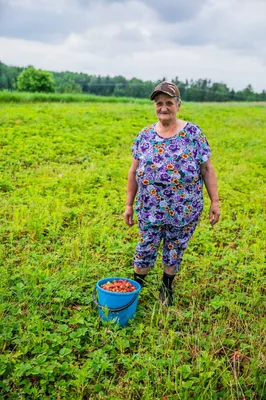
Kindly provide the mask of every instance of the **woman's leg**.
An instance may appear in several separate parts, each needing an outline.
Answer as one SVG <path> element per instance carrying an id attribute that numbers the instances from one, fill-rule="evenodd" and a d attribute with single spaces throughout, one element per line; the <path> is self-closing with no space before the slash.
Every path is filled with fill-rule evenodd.
<path id="1" fill-rule="evenodd" d="M 169 275 L 174 275 L 176 274 L 175 270 L 176 272 L 176 267 L 174 266 L 169 266 L 165 264 L 164 265 L 164 272 Z"/>
<path id="2" fill-rule="evenodd" d="M 142 285 L 145 278 L 149 271 L 154 265 L 156 261 L 159 247 L 162 236 L 162 228 L 148 224 L 146 224 L 139 220 L 139 241 L 137 245 L 136 250 L 134 257 L 134 279 Z"/>
<path id="3" fill-rule="evenodd" d="M 150 267 L 145 268 L 141 268 L 134 265 L 134 272 L 139 275 L 147 275 L 150 269 Z"/>
<path id="4" fill-rule="evenodd" d="M 142 287 L 144 283 L 144 281 L 150 269 L 150 267 L 146 268 L 141 268 L 134 266 L 134 280 L 140 284 Z"/>
<path id="5" fill-rule="evenodd" d="M 187 246 L 189 241 L 193 234 L 198 223 L 198 218 L 189 224 L 183 227 L 177 227 L 169 225 L 165 227 L 164 237 L 163 252 L 163 258 L 164 268 L 163 281 L 162 285 L 160 289 L 160 295 L 161 301 L 170 306 L 173 302 L 173 295 L 172 284 L 175 276 L 179 271 L 184 252 Z"/>

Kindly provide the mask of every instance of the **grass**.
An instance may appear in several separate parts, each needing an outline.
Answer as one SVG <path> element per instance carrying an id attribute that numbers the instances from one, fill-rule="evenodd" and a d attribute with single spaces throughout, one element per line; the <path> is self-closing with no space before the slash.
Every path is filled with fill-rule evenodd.
<path id="1" fill-rule="evenodd" d="M 68 93 L 44 93 L 38 92 L 34 93 L 28 92 L 9 91 L 5 90 L 0 91 L 0 103 L 58 103 L 92 103 L 96 102 L 107 103 L 125 103 L 150 104 L 150 100 L 141 98 L 122 97 L 110 96 L 101 96 L 92 94 Z M 264 108 L 266 103 L 262 101 L 258 102 L 244 102 L 230 103 L 231 105 L 248 106 Z M 216 105 L 221 105 L 221 103 L 212 102 L 209 104 Z"/>
<path id="2" fill-rule="evenodd" d="M 18 92 L 0 91 L 0 103 L 48 103 L 46 102 L 53 103 L 92 103 L 96 102 L 107 103 L 147 103 L 150 101 L 146 99 L 139 99 L 123 97 L 111 97 L 101 96 L 90 94 L 61 93 L 37 93 Z"/>
<path id="3" fill-rule="evenodd" d="M 220 223 L 213 230 L 208 224 L 208 200 L 206 195 L 203 216 L 185 254 L 181 271 L 175 282 L 175 307 L 166 309 L 158 303 L 158 290 L 162 274 L 160 256 L 141 293 L 135 319 L 125 328 L 101 321 L 91 298 L 91 293 L 98 279 L 110 276 L 132 277 L 132 258 L 138 235 L 137 226 L 128 229 L 123 221 L 127 174 L 131 158 L 130 147 L 137 132 L 156 118 L 149 102 L 99 102 L 62 104 L 63 103 L 2 104 L 0 118 L 0 222 L 1 315 L 0 392 L 2 399 L 142 399 L 171 400 L 247 399 L 260 400 L 266 399 L 265 276 L 265 144 L 266 104 L 183 104 L 179 117 L 198 123 L 206 133 L 213 152 L 213 161 L 218 175 L 222 217 Z"/>

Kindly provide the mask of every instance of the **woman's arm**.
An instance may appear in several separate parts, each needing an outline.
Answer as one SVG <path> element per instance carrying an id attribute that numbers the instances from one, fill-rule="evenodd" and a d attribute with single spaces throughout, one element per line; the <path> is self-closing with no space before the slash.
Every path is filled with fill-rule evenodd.
<path id="1" fill-rule="evenodd" d="M 208 161 L 201 165 L 200 169 L 209 197 L 211 201 L 210 212 L 209 214 L 210 222 L 212 226 L 218 222 L 219 221 L 220 213 L 219 207 L 218 188 L 216 176 L 213 165 L 212 164 L 210 160 L 208 160 Z"/>
<path id="2" fill-rule="evenodd" d="M 126 209 L 124 215 L 124 217 L 125 221 L 128 226 L 132 226 L 134 224 L 133 217 L 133 205 L 135 197 L 137 192 L 138 186 L 136 179 L 136 171 L 139 165 L 139 161 L 133 158 L 131 166 L 128 173 L 128 185 L 127 190 Z"/>

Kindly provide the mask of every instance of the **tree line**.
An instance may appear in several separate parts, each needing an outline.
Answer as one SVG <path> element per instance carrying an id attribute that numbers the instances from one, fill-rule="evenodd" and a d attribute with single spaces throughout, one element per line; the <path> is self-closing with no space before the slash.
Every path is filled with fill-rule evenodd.
<path id="1" fill-rule="evenodd" d="M 143 81 L 137 78 L 127 79 L 120 75 L 115 77 L 90 75 L 84 73 L 43 71 L 30 66 L 25 68 L 6 65 L 0 61 L 0 90 L 34 92 L 80 93 L 91 94 L 107 96 L 142 98 L 149 98 L 150 94 L 157 83 L 166 79 L 163 77 L 157 81 Z M 244 89 L 239 91 L 235 91 L 223 83 L 212 82 L 208 79 L 189 80 L 181 81 L 176 77 L 171 81 L 177 84 L 180 90 L 182 100 L 201 102 L 207 101 L 212 102 L 235 101 L 266 101 L 266 91 L 264 90 L 260 93 L 256 93 L 250 84 Z"/>

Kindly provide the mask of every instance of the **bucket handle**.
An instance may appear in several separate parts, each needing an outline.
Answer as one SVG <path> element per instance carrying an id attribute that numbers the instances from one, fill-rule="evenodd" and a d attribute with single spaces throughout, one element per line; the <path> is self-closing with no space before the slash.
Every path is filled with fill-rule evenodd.
<path id="1" fill-rule="evenodd" d="M 138 296 L 138 292 L 129 303 L 121 307 L 116 308 L 112 308 L 108 307 L 109 306 L 103 306 L 99 304 L 96 297 L 96 292 L 97 288 L 96 285 L 92 293 L 92 298 L 95 305 L 104 310 L 107 307 L 109 312 L 113 312 L 113 313 L 122 311 L 128 308 L 134 303 Z"/>

